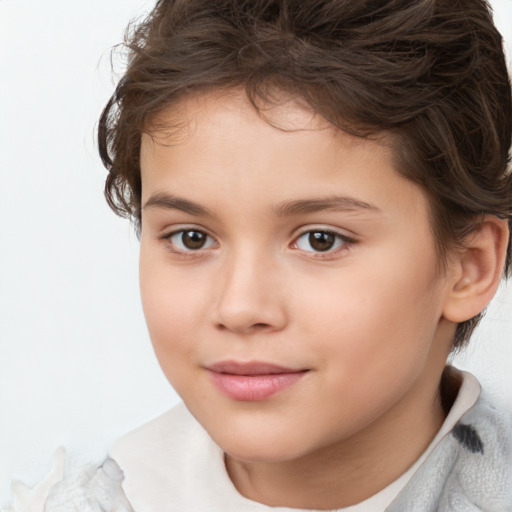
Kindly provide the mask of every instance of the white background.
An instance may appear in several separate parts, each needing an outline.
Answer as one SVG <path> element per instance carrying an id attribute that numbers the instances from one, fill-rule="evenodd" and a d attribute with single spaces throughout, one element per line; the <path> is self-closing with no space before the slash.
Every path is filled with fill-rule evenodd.
<path id="1" fill-rule="evenodd" d="M 105 173 L 95 149 L 94 132 L 96 121 L 114 86 L 110 68 L 110 48 L 121 40 L 126 22 L 151 8 L 152 0 L 89 0 L 83 3 L 66 0 L 0 0 L 0 417 L 0 505 L 8 499 L 9 479 L 14 476 L 34 485 L 50 468 L 55 447 L 65 445 L 79 463 L 102 458 L 114 438 L 171 407 L 179 400 L 162 375 L 151 349 L 138 297 L 137 266 L 138 242 L 128 222 L 118 218 L 107 208 L 102 195 Z M 504 407 L 512 407 L 512 284 L 499 295 L 465 355 L 457 360 L 458 365 L 472 370 Z M 512 40 L 512 0 L 494 0 L 497 24 L 510 44 Z"/>

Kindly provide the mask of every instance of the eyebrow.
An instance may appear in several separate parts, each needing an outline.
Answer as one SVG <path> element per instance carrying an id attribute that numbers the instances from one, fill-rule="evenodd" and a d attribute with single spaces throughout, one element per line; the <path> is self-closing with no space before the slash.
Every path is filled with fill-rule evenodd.
<path id="1" fill-rule="evenodd" d="M 275 208 L 276 215 L 280 217 L 285 216 L 290 216 L 298 214 L 312 213 L 325 210 L 336 211 L 356 211 L 363 210 L 376 212 L 380 211 L 378 207 L 374 205 L 349 196 L 332 195 L 324 198 L 289 201 L 283 203 Z"/>
<path id="2" fill-rule="evenodd" d="M 274 212 L 277 217 L 284 217 L 327 210 L 334 211 L 354 211 L 363 210 L 379 212 L 379 208 L 372 204 L 347 196 L 334 195 L 324 198 L 308 199 L 289 201 L 282 203 L 274 208 Z M 177 210 L 195 216 L 213 216 L 213 213 L 207 208 L 189 200 L 165 193 L 156 193 L 149 198 L 144 205 L 142 209 L 157 208 Z"/>
<path id="3" fill-rule="evenodd" d="M 186 199 L 164 193 L 156 193 L 149 198 L 143 206 L 143 209 L 156 208 L 178 210 L 191 215 L 198 216 L 213 216 L 212 212 L 208 209 L 196 203 Z"/>

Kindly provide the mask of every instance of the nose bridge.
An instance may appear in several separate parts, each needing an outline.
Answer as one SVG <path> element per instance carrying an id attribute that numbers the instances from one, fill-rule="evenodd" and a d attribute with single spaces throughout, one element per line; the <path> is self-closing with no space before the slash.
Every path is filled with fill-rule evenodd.
<path id="1" fill-rule="evenodd" d="M 229 330 L 243 332 L 251 332 L 255 330 L 280 330 L 286 322 L 284 307 L 284 302 L 278 288 L 279 265 L 271 251 L 257 250 L 249 244 L 243 244 L 230 251 L 225 257 L 218 277 L 220 282 L 216 306 L 216 321 L 218 325 Z"/>

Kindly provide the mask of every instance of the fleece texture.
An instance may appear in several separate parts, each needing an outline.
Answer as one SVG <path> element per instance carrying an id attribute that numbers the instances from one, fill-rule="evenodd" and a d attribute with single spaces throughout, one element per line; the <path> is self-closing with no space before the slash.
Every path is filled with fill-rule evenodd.
<path id="1" fill-rule="evenodd" d="M 482 393 L 474 407 L 464 414 L 451 432 L 436 447 L 425 462 L 418 470 L 405 488 L 385 512 L 403 512 L 407 511 L 426 512 L 512 512 L 512 424 L 511 417 L 495 409 Z"/>

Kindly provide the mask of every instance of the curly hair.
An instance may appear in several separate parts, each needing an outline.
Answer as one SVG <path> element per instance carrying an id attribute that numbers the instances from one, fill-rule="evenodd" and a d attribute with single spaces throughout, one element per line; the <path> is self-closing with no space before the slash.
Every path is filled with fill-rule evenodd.
<path id="1" fill-rule="evenodd" d="M 160 0 L 144 21 L 128 26 L 124 44 L 128 52 L 128 67 L 101 116 L 98 133 L 100 157 L 109 172 L 104 190 L 111 209 L 140 225 L 141 181 L 139 159 L 141 135 L 155 116 L 192 92 L 243 87 L 254 106 L 272 102 L 272 91 L 278 89 L 298 98 L 334 125 L 356 136 L 367 137 L 384 132 L 392 135 L 397 173 L 418 184 L 429 198 L 432 231 L 440 261 L 444 266 L 449 249 L 460 246 L 486 213 L 506 220 L 512 230 L 512 176 L 509 168 L 512 121 L 511 90 L 500 35 L 493 24 L 491 9 L 485 0 L 367 0 Z M 453 345 L 456 350 L 465 345 L 482 314 L 458 325 Z M 504 273 L 509 274 L 512 258 L 510 241 Z"/>

